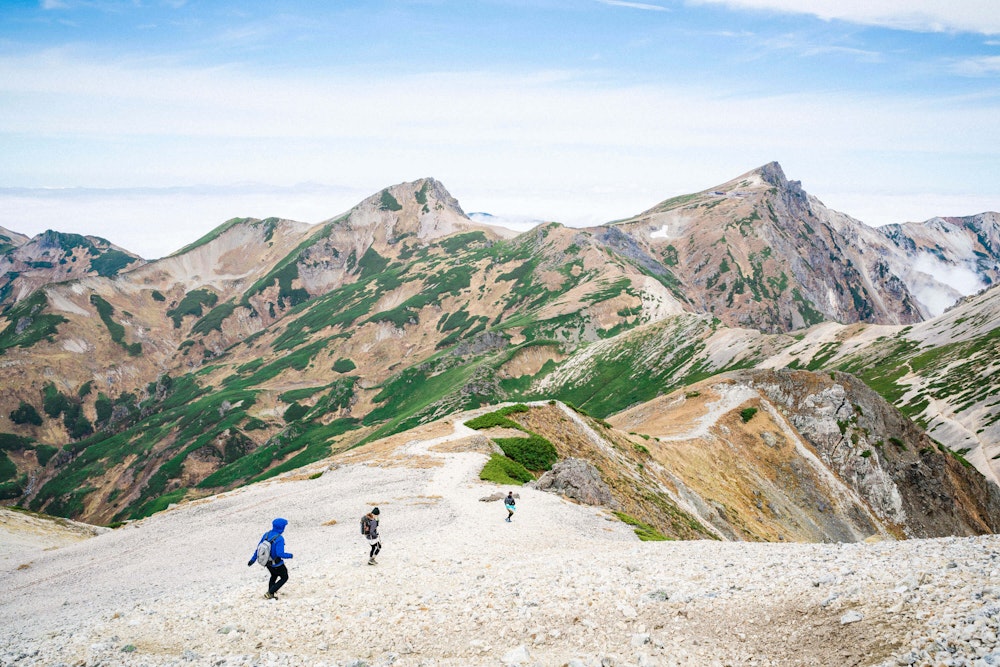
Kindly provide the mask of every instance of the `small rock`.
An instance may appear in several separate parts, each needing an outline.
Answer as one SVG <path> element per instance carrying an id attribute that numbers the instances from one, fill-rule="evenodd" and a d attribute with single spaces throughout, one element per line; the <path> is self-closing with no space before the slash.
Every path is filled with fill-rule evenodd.
<path id="1" fill-rule="evenodd" d="M 507 652 L 502 658 L 502 662 L 506 665 L 519 665 L 527 663 L 532 659 L 526 646 L 521 645 Z"/>
<path id="2" fill-rule="evenodd" d="M 845 625 L 863 620 L 864 616 L 860 612 L 852 610 L 848 612 L 841 616 L 840 621 L 841 625 Z"/>

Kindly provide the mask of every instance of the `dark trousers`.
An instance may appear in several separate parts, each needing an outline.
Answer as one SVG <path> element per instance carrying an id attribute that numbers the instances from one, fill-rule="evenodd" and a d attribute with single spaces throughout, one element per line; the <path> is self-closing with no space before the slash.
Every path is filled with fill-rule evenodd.
<path id="1" fill-rule="evenodd" d="M 268 592 L 273 595 L 288 581 L 288 574 L 287 567 L 283 564 L 271 565 L 267 566 L 270 573 Z"/>
<path id="2" fill-rule="evenodd" d="M 381 543 L 378 541 L 371 545 L 370 558 L 374 558 L 379 552 L 381 548 Z"/>

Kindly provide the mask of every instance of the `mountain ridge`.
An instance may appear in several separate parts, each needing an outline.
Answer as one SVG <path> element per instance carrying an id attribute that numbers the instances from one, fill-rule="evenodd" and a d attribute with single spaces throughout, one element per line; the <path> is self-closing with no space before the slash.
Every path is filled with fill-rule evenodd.
<path id="1" fill-rule="evenodd" d="M 925 425 L 963 405 L 922 403 L 895 376 L 896 348 L 916 355 L 922 342 L 908 337 L 923 317 L 919 304 L 893 270 L 901 260 L 864 254 L 883 238 L 824 208 L 773 162 L 714 189 L 667 200 L 635 218 L 581 230 L 549 222 L 516 236 L 470 220 L 440 182 L 425 179 L 383 188 L 343 214 L 313 226 L 276 219 L 232 219 L 175 254 L 109 278 L 91 277 L 46 287 L 6 309 L 0 339 L 4 364 L 17 383 L 0 401 L 0 420 L 9 472 L 0 494 L 46 511 L 110 522 L 147 515 L 182 500 L 271 476 L 462 410 L 514 400 L 568 400 L 602 418 L 721 373 L 767 364 L 852 371 Z M 993 407 L 986 407 L 932 447 L 946 457 L 967 454 L 979 470 L 996 481 L 992 451 L 974 432 L 992 428 Z M 875 353 L 881 363 L 859 367 L 849 354 Z M 985 326 L 968 344 L 984 346 L 993 329 Z M 826 322 L 834 313 L 845 321 L 825 333 Z M 851 240 L 854 232 L 873 240 L 864 247 Z M 954 340 L 926 339 L 943 350 Z M 930 385 L 915 375 L 912 390 Z M 951 318 L 946 328 L 966 326 Z"/>

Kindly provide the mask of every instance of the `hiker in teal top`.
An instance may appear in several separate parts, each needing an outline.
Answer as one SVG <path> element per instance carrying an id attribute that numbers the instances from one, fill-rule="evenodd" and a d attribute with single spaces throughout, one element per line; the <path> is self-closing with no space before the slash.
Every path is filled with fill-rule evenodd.
<path id="1" fill-rule="evenodd" d="M 512 492 L 509 492 L 504 502 L 506 508 L 508 512 L 508 517 L 504 520 L 507 522 L 511 522 L 513 516 L 516 508 L 515 500 Z"/>
<path id="2" fill-rule="evenodd" d="M 264 534 L 258 544 L 258 549 L 265 541 L 270 542 L 270 548 L 268 560 L 265 564 L 270 574 L 268 589 L 264 595 L 265 599 L 275 599 L 277 591 L 288 581 L 288 572 L 283 560 L 293 558 L 292 554 L 284 551 L 285 544 L 283 532 L 289 521 L 283 518 L 275 518 L 272 523 L 272 529 Z M 247 565 L 251 566 L 258 561 L 258 552 L 255 548 L 254 553 Z"/>

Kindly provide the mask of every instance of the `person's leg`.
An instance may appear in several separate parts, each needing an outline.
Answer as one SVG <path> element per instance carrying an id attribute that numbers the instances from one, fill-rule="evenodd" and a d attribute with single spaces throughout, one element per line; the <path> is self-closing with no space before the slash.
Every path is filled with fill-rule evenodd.
<path id="1" fill-rule="evenodd" d="M 269 594 L 273 595 L 288 581 L 288 574 L 287 567 L 283 564 L 268 568 L 271 572 L 271 577 L 268 590 Z"/>

